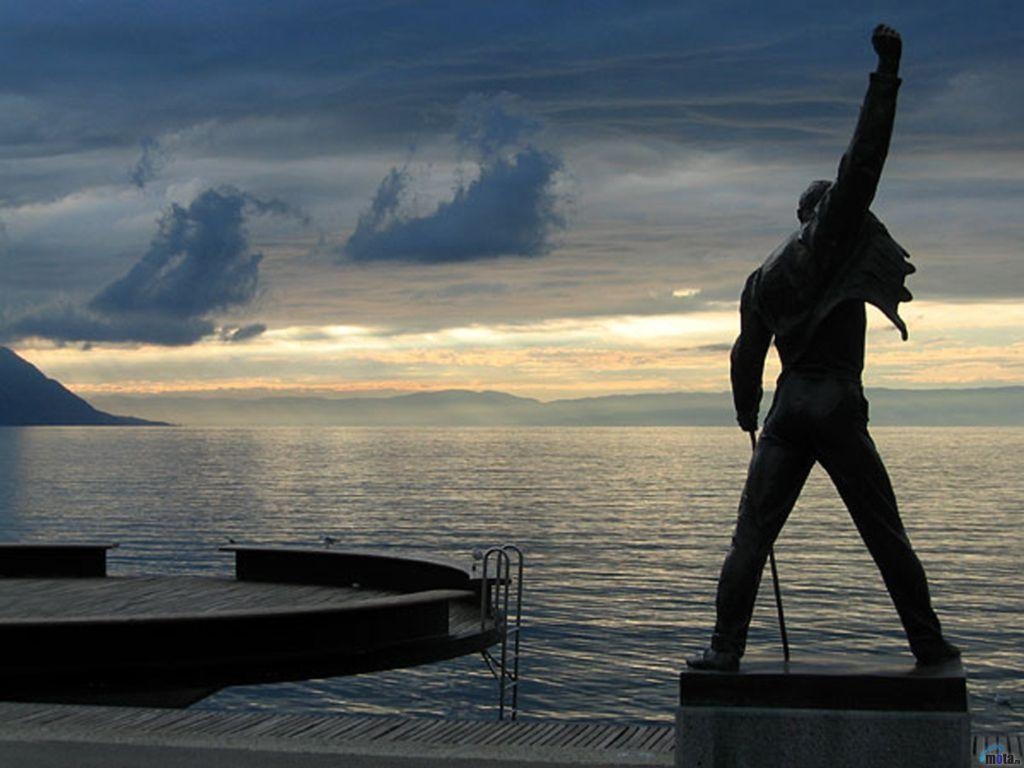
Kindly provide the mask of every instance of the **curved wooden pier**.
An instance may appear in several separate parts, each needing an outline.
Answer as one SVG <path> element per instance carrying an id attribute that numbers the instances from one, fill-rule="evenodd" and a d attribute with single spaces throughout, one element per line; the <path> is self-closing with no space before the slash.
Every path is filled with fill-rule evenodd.
<path id="1" fill-rule="evenodd" d="M 226 686 L 337 676 L 416 665 L 482 650 L 498 641 L 501 629 L 493 617 L 481 617 L 481 582 L 464 569 L 440 561 L 352 551 L 290 547 L 230 547 L 236 558 L 236 579 L 183 576 L 137 577 L 106 576 L 103 545 L 45 546 L 0 546 L 0 641 L 5 651 L 0 664 L 0 700 L 19 701 L 184 706 Z"/>

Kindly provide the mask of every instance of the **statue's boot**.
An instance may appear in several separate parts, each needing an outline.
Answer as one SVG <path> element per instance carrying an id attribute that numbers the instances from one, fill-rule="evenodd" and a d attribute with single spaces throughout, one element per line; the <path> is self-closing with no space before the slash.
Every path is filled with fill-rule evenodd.
<path id="1" fill-rule="evenodd" d="M 941 639 L 933 645 L 927 645 L 913 649 L 917 659 L 917 666 L 936 666 L 961 658 L 961 650 L 957 647 L 944 639 Z"/>
<path id="2" fill-rule="evenodd" d="M 714 650 L 713 648 L 707 648 L 701 654 L 686 660 L 686 664 L 691 668 L 699 670 L 731 672 L 737 671 L 739 667 L 739 655 L 731 652 Z"/>

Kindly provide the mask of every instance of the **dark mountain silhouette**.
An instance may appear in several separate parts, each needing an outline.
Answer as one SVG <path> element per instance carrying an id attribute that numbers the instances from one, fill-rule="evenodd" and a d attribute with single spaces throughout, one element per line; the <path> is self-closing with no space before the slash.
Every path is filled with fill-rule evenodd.
<path id="1" fill-rule="evenodd" d="M 122 425 L 126 426 L 159 425 L 164 424 L 138 418 L 113 415 L 96 409 L 55 380 L 48 378 L 34 366 L 6 347 L 0 347 L 0 426 L 73 425 Z"/>
<path id="2" fill-rule="evenodd" d="M 547 402 L 491 391 L 448 390 L 396 396 L 335 398 L 304 396 L 245 397 L 237 396 L 104 396 L 96 400 L 102 407 L 143 414 L 147 417 L 194 425 L 241 426 L 553 426 L 736 426 L 731 395 L 727 392 L 620 395 L 558 400 Z M 1024 386 L 957 390 L 910 390 L 868 389 L 873 425 L 928 426 L 1024 426 Z M 762 419 L 772 398 L 768 392 L 762 405 Z"/>

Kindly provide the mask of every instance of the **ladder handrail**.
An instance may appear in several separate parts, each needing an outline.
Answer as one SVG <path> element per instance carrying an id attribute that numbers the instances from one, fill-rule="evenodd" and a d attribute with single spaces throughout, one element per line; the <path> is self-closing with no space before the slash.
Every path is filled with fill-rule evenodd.
<path id="1" fill-rule="evenodd" d="M 511 719 L 515 720 L 518 712 L 518 693 L 520 642 L 522 617 L 523 573 L 523 553 L 516 545 L 491 546 L 484 554 L 475 553 L 482 562 L 481 585 L 481 628 L 485 630 L 489 616 L 500 633 L 501 650 L 497 658 L 486 648 L 482 652 L 489 669 L 499 682 L 499 720 L 504 718 L 507 699 L 511 699 L 508 706 Z M 509 664 L 509 634 L 515 635 Z M 494 561 L 493 583 L 490 579 L 490 565 Z M 513 606 L 513 579 L 515 583 L 515 594 Z M 513 577 L 513 555 L 516 571 Z M 514 611 L 514 620 L 510 620 L 512 613 L 510 606 Z"/>
<path id="2" fill-rule="evenodd" d="M 518 712 L 518 690 L 521 628 L 522 614 L 523 574 L 524 560 L 522 551 L 518 546 L 507 544 L 502 547 L 506 554 L 512 553 L 516 556 L 517 566 L 516 589 L 516 598 L 515 603 L 516 611 L 515 620 L 513 625 L 514 629 L 513 670 L 510 678 L 512 683 L 511 719 L 515 719 Z M 507 620 L 506 622 L 506 643 L 509 629 Z"/>

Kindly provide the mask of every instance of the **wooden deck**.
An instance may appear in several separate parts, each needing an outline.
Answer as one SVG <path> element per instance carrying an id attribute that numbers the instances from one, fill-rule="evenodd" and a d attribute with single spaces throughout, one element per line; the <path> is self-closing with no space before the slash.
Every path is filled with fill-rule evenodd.
<path id="1" fill-rule="evenodd" d="M 632 724 L 547 720 L 525 721 L 474 721 L 383 716 L 356 716 L 312 714 L 279 714 L 267 712 L 172 711 L 135 708 L 0 703 L 0 744 L 10 741 L 73 742 L 198 747 L 314 754 L 389 755 L 428 758 L 446 756 L 477 760 L 476 765 L 487 765 L 490 760 L 529 763 L 612 765 L 673 765 L 676 744 L 673 724 Z M 980 733 L 973 735 L 971 765 L 977 765 L 979 754 L 996 744 L 1019 757 L 1024 751 L 1021 734 Z"/>
<path id="2" fill-rule="evenodd" d="M 499 640 L 499 626 L 492 617 L 481 618 L 480 582 L 462 568 L 433 561 L 371 553 L 318 549 L 257 547 L 235 548 L 236 579 L 190 576 L 104 576 L 105 568 L 89 566 L 91 575 L 83 576 L 76 559 L 103 547 L 12 546 L 11 575 L 0 579 L 0 642 L 6 651 L 0 662 L 0 699 L 15 701 L 183 706 L 225 686 L 345 675 L 427 663 L 481 650 Z M 59 575 L 50 573 L 56 561 Z"/>
<path id="3" fill-rule="evenodd" d="M 404 593 L 390 590 L 237 581 L 231 578 L 213 578 L 189 576 L 150 576 L 128 577 L 112 576 L 103 578 L 34 578 L 0 579 L 0 621 L 56 618 L 71 619 L 110 617 L 145 617 L 286 609 L 293 610 L 349 607 L 364 601 L 392 597 Z"/>
<path id="4" fill-rule="evenodd" d="M 393 716 L 358 716 L 256 712 L 172 711 L 137 708 L 60 706 L 0 703 L 0 740 L 74 741 L 245 748 L 281 752 L 380 754 L 433 756 L 451 754 L 482 759 L 518 754 L 526 763 L 546 758 L 554 762 L 568 758 L 586 764 L 605 764 L 610 760 L 623 765 L 672 765 L 676 732 L 671 724 L 628 724 L 542 720 L 534 721 L 475 721 Z"/>
<path id="5" fill-rule="evenodd" d="M 137 576 L 72 579 L 58 578 L 0 579 L 0 631 L 5 623 L 49 621 L 64 622 L 173 618 L 196 615 L 232 616 L 285 614 L 401 604 L 408 594 L 393 590 L 237 581 L 233 579 L 186 576 Z M 481 633 L 479 605 L 468 592 L 436 590 L 429 593 L 412 593 L 420 597 L 431 594 L 453 598 L 448 603 L 448 635 L 458 637 Z"/>

